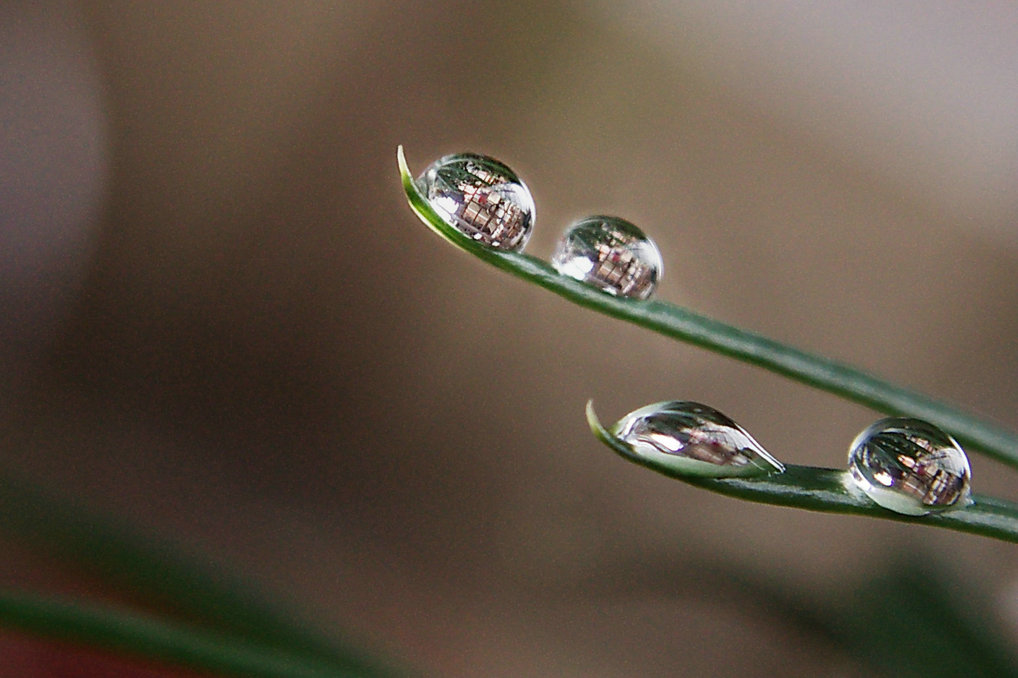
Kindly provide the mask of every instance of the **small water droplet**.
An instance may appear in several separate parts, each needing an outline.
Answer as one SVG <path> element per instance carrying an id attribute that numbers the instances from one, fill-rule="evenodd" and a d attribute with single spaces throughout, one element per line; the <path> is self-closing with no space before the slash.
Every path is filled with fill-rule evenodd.
<path id="1" fill-rule="evenodd" d="M 531 234 L 535 215 L 535 207 L 529 189 L 509 167 L 491 157 L 468 153 L 444 156 L 430 165 L 416 182 L 420 191 L 447 223 L 468 236 L 493 248 L 511 251 L 522 251 Z"/>
<path id="2" fill-rule="evenodd" d="M 909 515 L 920 515 L 970 503 L 971 471 L 966 453 L 950 435 L 928 422 L 911 418 L 889 418 L 878 421 L 860 433 L 850 446 L 848 460 L 851 477 L 858 488 L 879 505 L 896 512 Z"/>
<path id="3" fill-rule="evenodd" d="M 706 405 L 687 401 L 667 401 L 646 406 L 628 414 L 608 430 L 612 435 L 631 449 L 636 456 L 687 475 L 697 475 L 711 477 L 750 476 L 783 471 L 785 467 L 772 456 L 743 429 L 726 415 Z"/>
<path id="4" fill-rule="evenodd" d="M 645 300 L 652 294 L 663 271 L 663 261 L 656 244 L 637 227 L 624 219 L 608 216 L 594 216 L 579 220 L 567 229 L 558 245 L 551 262 L 558 273 L 593 285 L 613 295 Z"/>

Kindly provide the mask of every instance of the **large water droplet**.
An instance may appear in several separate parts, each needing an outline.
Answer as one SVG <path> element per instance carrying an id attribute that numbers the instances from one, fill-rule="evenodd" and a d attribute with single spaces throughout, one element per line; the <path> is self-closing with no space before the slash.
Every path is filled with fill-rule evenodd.
<path id="1" fill-rule="evenodd" d="M 646 300 L 652 293 L 663 271 L 662 257 L 655 243 L 633 224 L 621 218 L 608 216 L 593 216 L 578 221 L 568 228 L 558 245 L 550 263 L 561 274 L 586 282 L 614 295 Z"/>
<path id="2" fill-rule="evenodd" d="M 476 154 L 465 153 L 442 157 L 427 168 L 417 181 L 418 188 L 438 214 L 449 224 L 470 237 L 494 248 L 512 251 L 522 251 L 532 232 L 535 208 L 529 189 L 510 168 L 493 158 Z"/>
<path id="3" fill-rule="evenodd" d="M 930 512 L 968 504 L 970 500 L 971 471 L 966 453 L 951 436 L 928 422 L 911 418 L 886 418 L 875 423 L 860 433 L 850 446 L 848 460 L 851 476 L 857 486 L 876 503 L 895 512 L 910 515 L 923 515 Z"/>
<path id="4" fill-rule="evenodd" d="M 657 466 L 672 469 L 682 474 L 713 477 L 750 476 L 783 471 L 785 467 L 772 456 L 743 429 L 726 415 L 706 405 L 687 401 L 668 401 L 649 405 L 628 414 L 609 429 L 609 433 L 624 444 L 637 456 Z"/>

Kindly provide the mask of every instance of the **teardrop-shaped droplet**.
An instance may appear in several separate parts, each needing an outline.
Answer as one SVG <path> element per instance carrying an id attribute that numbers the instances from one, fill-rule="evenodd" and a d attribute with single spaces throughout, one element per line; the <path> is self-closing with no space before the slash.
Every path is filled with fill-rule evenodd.
<path id="1" fill-rule="evenodd" d="M 579 220 L 567 229 L 558 245 L 551 262 L 559 273 L 595 286 L 613 295 L 646 300 L 652 293 L 663 272 L 662 257 L 655 243 L 636 226 L 621 218 L 609 216 L 594 216 Z"/>
<path id="2" fill-rule="evenodd" d="M 493 248 L 511 251 L 522 251 L 532 232 L 535 214 L 535 207 L 529 189 L 510 168 L 493 158 L 476 154 L 465 153 L 442 157 L 427 168 L 417 181 L 418 188 L 438 214 L 450 225 L 468 236 Z"/>
<path id="3" fill-rule="evenodd" d="M 713 477 L 750 476 L 783 471 L 785 467 L 772 456 L 743 429 L 726 415 L 706 405 L 687 401 L 668 401 L 649 405 L 628 414 L 609 429 L 609 433 L 629 448 L 634 455 L 658 467 L 669 468 L 682 474 Z"/>
<path id="4" fill-rule="evenodd" d="M 923 515 L 934 511 L 967 505 L 970 501 L 971 471 L 966 453 L 951 436 L 930 423 L 912 418 L 886 418 L 875 423 L 860 433 L 849 447 L 848 463 L 853 481 L 868 497 L 881 506 L 896 512 L 909 515 Z"/>

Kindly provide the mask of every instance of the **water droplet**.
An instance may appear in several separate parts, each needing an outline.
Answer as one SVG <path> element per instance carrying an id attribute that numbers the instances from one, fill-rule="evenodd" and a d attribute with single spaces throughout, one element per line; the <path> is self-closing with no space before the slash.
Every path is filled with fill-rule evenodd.
<path id="1" fill-rule="evenodd" d="M 613 295 L 642 299 L 649 298 L 663 272 L 663 261 L 656 244 L 637 227 L 624 219 L 608 216 L 593 216 L 578 221 L 568 228 L 558 245 L 551 263 L 559 273 L 593 285 Z"/>
<path id="2" fill-rule="evenodd" d="M 470 237 L 494 248 L 512 251 L 522 251 L 532 232 L 535 208 L 529 189 L 510 168 L 493 158 L 476 154 L 465 153 L 442 157 L 427 168 L 417 181 L 417 187 L 448 224 Z"/>
<path id="3" fill-rule="evenodd" d="M 785 467 L 772 456 L 743 429 L 726 415 L 706 405 L 685 401 L 667 401 L 646 406 L 627 415 L 609 429 L 609 433 L 628 447 L 636 456 L 657 466 L 669 468 L 682 474 L 713 477 L 750 476 L 783 471 Z"/>
<path id="4" fill-rule="evenodd" d="M 868 497 L 881 506 L 896 512 L 909 515 L 923 515 L 930 512 L 968 504 L 970 500 L 971 471 L 966 453 L 951 436 L 928 422 L 911 418 L 888 418 L 880 420 L 861 432 L 851 444 L 848 459 L 851 476 L 855 483 Z"/>

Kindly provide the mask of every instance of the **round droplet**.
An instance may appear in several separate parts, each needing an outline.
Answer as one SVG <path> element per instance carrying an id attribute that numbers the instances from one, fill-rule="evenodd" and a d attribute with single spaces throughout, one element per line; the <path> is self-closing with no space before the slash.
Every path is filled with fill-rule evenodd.
<path id="1" fill-rule="evenodd" d="M 935 511 L 968 504 L 970 499 L 971 471 L 966 453 L 951 436 L 928 422 L 911 418 L 888 418 L 880 420 L 861 432 L 851 444 L 848 457 L 849 468 L 853 481 L 868 497 L 881 506 L 896 512 L 909 515 L 922 515 Z"/>
<path id="2" fill-rule="evenodd" d="M 655 243 L 633 224 L 621 218 L 608 216 L 594 216 L 579 220 L 569 227 L 558 244 L 551 263 L 559 273 L 595 286 L 614 295 L 645 300 L 652 294 L 663 271 L 662 257 Z"/>
<path id="3" fill-rule="evenodd" d="M 627 415 L 609 429 L 609 433 L 625 445 L 638 457 L 658 467 L 664 467 L 683 474 L 713 477 L 750 476 L 783 471 L 785 467 L 772 456 L 743 429 L 726 415 L 706 405 L 687 401 L 669 401 L 649 405 Z"/>
<path id="4" fill-rule="evenodd" d="M 466 153 L 442 157 L 427 168 L 417 181 L 417 186 L 435 210 L 447 223 L 468 236 L 493 248 L 511 251 L 522 251 L 532 232 L 535 208 L 529 189 L 510 168 L 495 159 L 482 155 Z"/>

